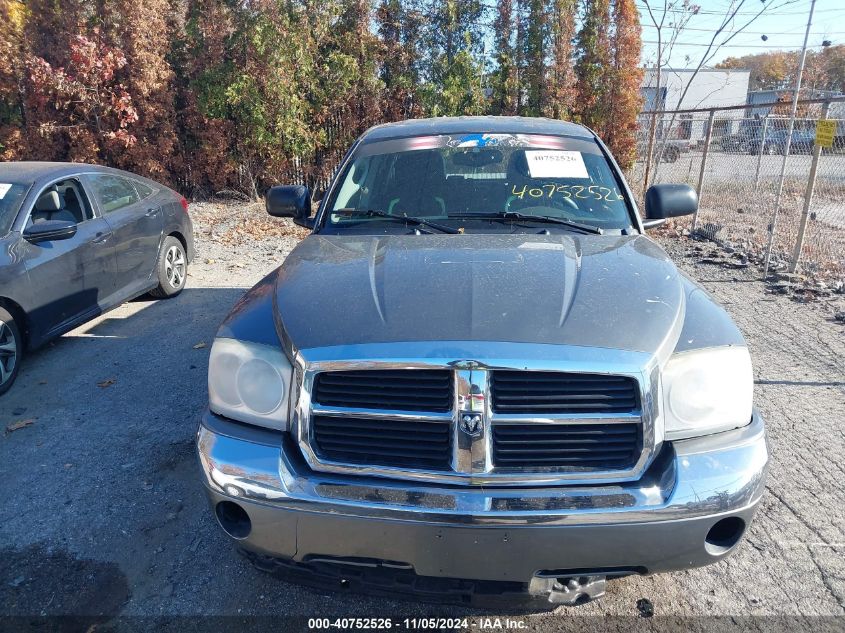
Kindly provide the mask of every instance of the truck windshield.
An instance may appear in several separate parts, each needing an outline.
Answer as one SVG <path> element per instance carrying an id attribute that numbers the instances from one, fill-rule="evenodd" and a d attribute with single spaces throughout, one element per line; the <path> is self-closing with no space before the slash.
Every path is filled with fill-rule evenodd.
<path id="1" fill-rule="evenodd" d="M 555 218 L 605 230 L 622 230 L 632 227 L 632 216 L 623 186 L 597 143 L 591 139 L 514 134 L 467 134 L 402 138 L 361 144 L 345 169 L 327 202 L 325 224 L 328 229 L 359 228 L 365 224 L 391 224 L 385 216 L 420 218 L 453 227 L 473 227 L 473 220 L 530 224 L 533 218 Z M 552 224 L 547 221 L 542 226 L 567 230 L 565 222 Z"/>

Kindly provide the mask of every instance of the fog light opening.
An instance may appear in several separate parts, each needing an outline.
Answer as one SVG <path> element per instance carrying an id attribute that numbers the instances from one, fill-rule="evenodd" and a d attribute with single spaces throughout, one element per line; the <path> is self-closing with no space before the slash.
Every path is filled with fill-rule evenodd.
<path id="1" fill-rule="evenodd" d="M 239 505 L 233 502 L 227 501 L 222 501 L 216 505 L 215 512 L 219 523 L 225 532 L 231 537 L 237 539 L 244 539 L 251 533 L 251 521 L 246 511 Z"/>
<path id="2" fill-rule="evenodd" d="M 723 554 L 729 551 L 738 543 L 744 532 L 746 525 L 743 519 L 739 517 L 729 517 L 720 520 L 711 527 L 705 539 L 705 548 L 707 552 L 714 556 Z"/>

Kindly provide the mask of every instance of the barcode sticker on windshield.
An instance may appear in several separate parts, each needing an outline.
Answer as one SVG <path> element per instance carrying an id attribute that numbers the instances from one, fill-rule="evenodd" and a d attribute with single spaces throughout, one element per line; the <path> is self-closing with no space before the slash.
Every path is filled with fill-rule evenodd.
<path id="1" fill-rule="evenodd" d="M 575 151 L 547 150 L 526 150 L 525 154 L 528 166 L 530 178 L 578 178 L 585 179 L 589 178 L 581 152 Z"/>
<path id="2" fill-rule="evenodd" d="M 3 199 L 8 191 L 10 190 L 12 185 L 8 184 L 0 183 L 0 199 Z"/>

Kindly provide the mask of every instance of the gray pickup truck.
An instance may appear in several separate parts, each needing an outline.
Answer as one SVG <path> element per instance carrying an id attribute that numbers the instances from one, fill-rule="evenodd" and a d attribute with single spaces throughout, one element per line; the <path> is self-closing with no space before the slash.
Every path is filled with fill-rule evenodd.
<path id="1" fill-rule="evenodd" d="M 643 232 L 668 218 L 695 212 L 698 198 L 686 185 L 656 185 L 647 192 L 644 221 L 620 170 L 601 140 L 583 126 L 543 119 L 464 117 L 410 121 L 373 127 L 352 145 L 313 217 L 311 195 L 305 186 L 274 187 L 267 193 L 267 211 L 313 229 L 282 265 L 245 294 L 222 324 L 210 352 L 209 407 L 198 430 L 197 445 L 206 490 L 218 523 L 257 567 L 300 583 L 463 604 L 520 603 L 532 608 L 581 603 L 603 594 L 607 578 L 680 570 L 719 562 L 735 550 L 763 495 L 768 453 L 763 420 L 752 404 L 753 376 L 747 344 L 726 313 Z"/>

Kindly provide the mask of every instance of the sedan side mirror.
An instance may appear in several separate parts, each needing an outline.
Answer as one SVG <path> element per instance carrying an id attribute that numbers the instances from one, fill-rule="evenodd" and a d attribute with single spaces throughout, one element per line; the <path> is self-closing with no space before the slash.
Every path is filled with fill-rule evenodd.
<path id="1" fill-rule="evenodd" d="M 645 200 L 645 220 L 643 224 L 645 228 L 652 228 L 663 224 L 666 219 L 693 214 L 698 210 L 698 197 L 696 191 L 688 185 L 674 184 L 659 184 L 649 187 Z"/>
<path id="2" fill-rule="evenodd" d="M 49 220 L 34 224 L 25 229 L 23 233 L 23 238 L 32 243 L 36 243 L 48 241 L 66 240 L 75 236 L 77 232 L 77 225 L 74 221 L 56 220 Z"/>
<path id="3" fill-rule="evenodd" d="M 266 208 L 269 215 L 276 217 L 292 217 L 295 223 L 305 226 L 309 226 L 308 219 L 311 213 L 311 195 L 308 187 L 300 185 L 292 186 L 275 186 L 270 188 L 266 195 Z"/>

